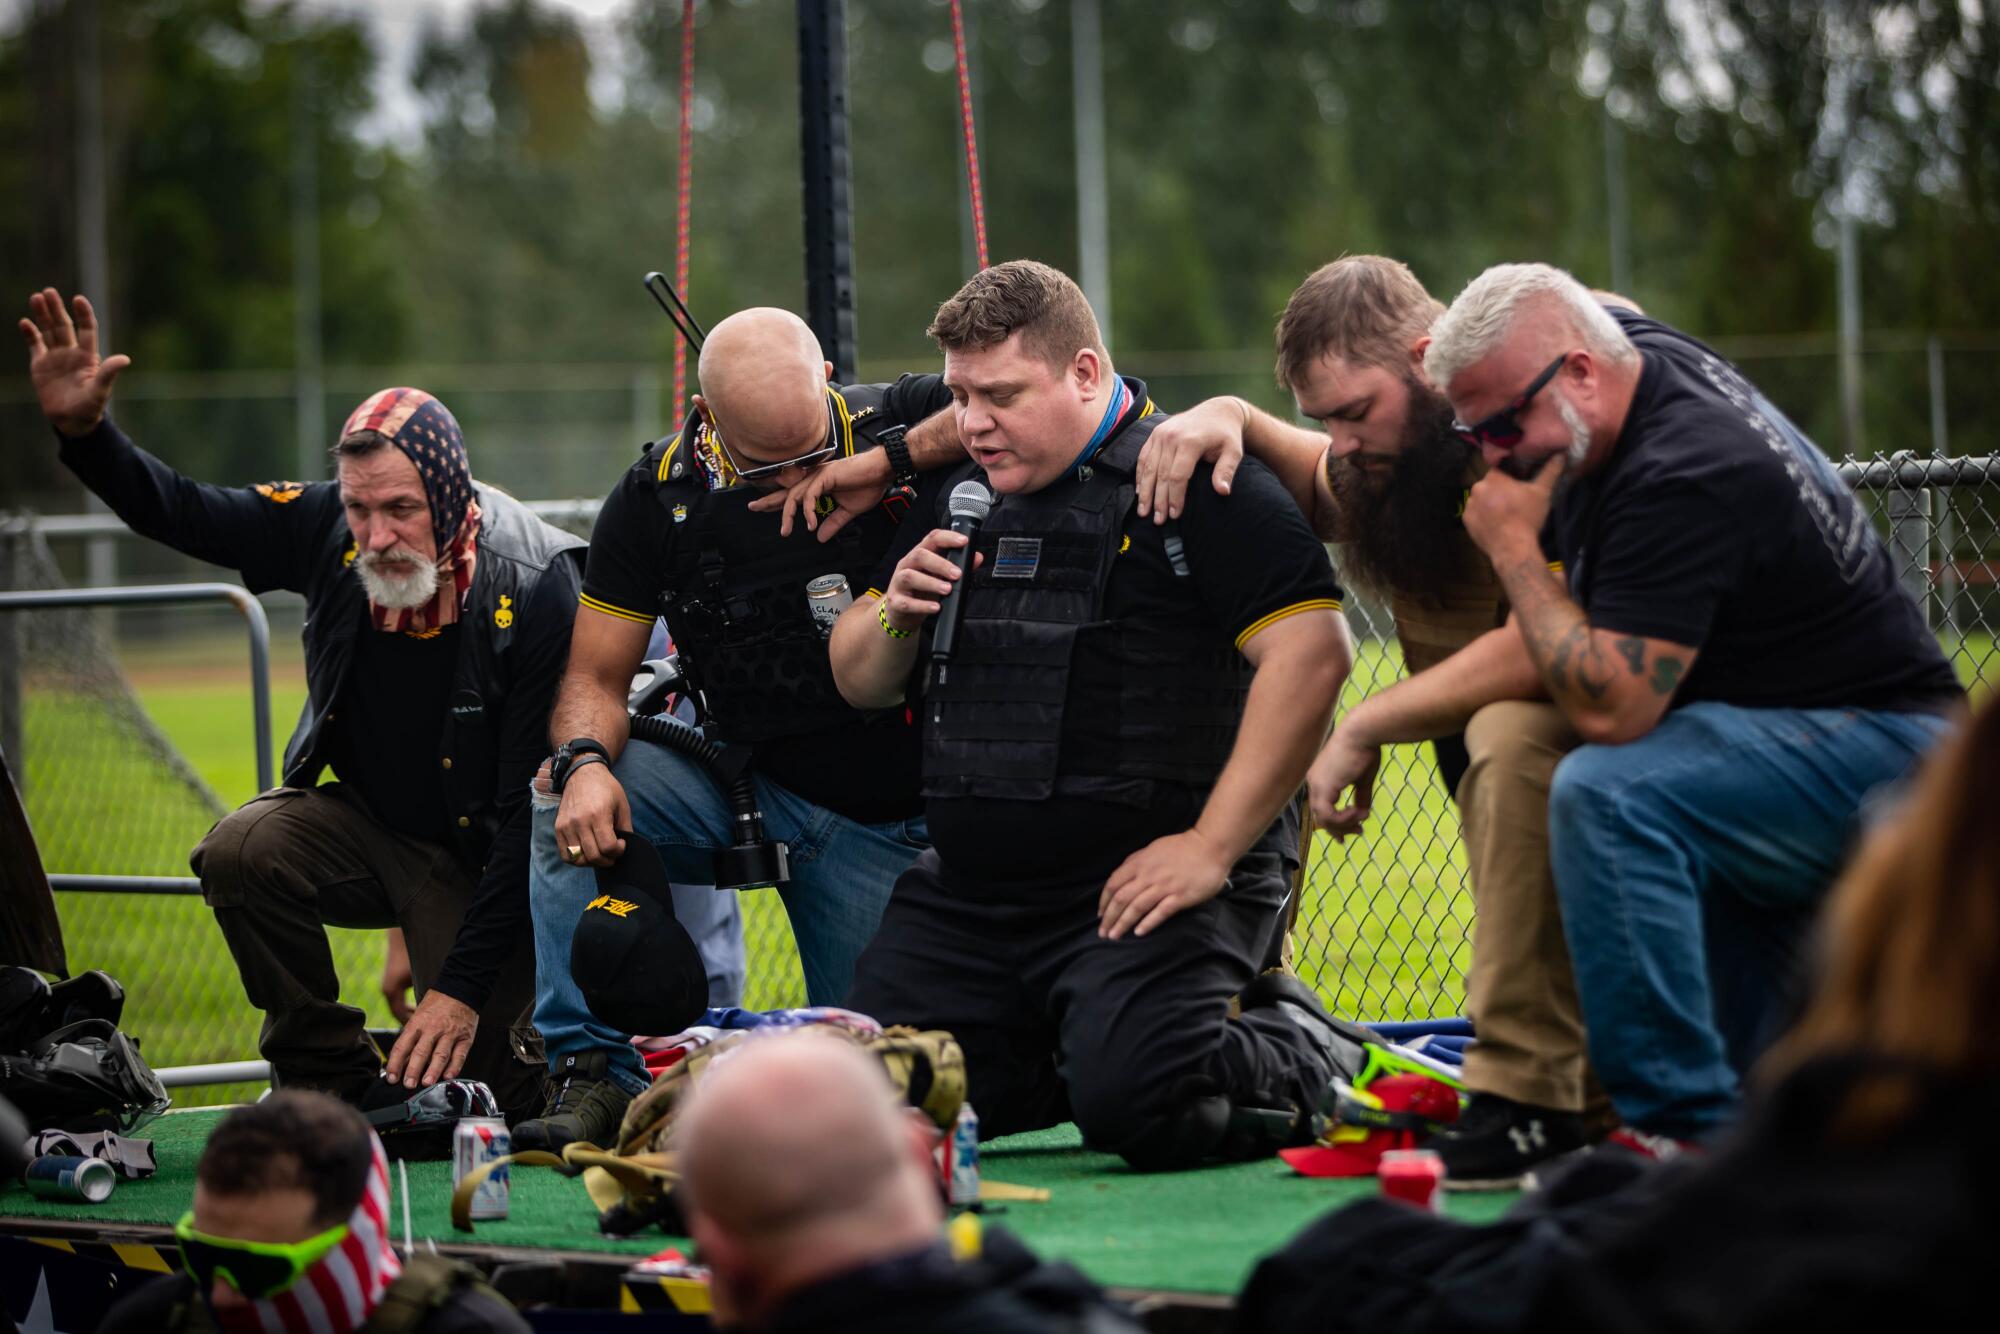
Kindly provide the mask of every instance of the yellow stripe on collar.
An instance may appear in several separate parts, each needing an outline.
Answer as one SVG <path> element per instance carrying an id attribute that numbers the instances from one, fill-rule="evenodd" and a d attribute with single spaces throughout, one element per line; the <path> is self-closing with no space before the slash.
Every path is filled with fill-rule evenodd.
<path id="1" fill-rule="evenodd" d="M 843 395 L 829 385 L 827 391 L 835 407 L 840 424 L 841 457 L 851 457 L 854 452 L 854 443 L 853 420 Z"/>

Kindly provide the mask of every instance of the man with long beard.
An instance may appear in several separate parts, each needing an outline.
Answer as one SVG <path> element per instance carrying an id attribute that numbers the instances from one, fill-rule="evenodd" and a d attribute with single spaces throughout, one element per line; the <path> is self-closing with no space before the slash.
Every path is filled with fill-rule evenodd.
<path id="1" fill-rule="evenodd" d="M 337 481 L 223 488 L 194 481 L 137 447 L 106 416 L 112 385 L 130 359 L 98 356 L 96 324 L 87 299 L 74 298 L 75 320 L 52 288 L 31 297 L 31 318 L 20 321 L 40 406 L 59 437 L 63 462 L 137 532 L 197 558 L 238 570 L 252 592 L 283 588 L 303 594 L 307 703 L 285 757 L 282 784 L 218 822 L 191 857 L 252 1003 L 266 1012 L 259 1045 L 280 1085 L 320 1088 L 365 1109 L 390 1107 L 418 1087 L 463 1074 L 489 1084 L 511 1118 L 540 1106 L 541 1073 L 513 1052 L 510 1031 L 533 996 L 533 954 L 528 922 L 528 786 L 546 752 L 545 730 L 554 688 L 567 656 L 585 544 L 539 520 L 517 501 L 472 479 L 459 426 L 444 405 L 421 389 L 389 388 L 368 397 L 346 421 L 334 450 Z M 419 1002 L 384 1067 L 363 1031 L 363 1011 L 343 1003 L 324 926 L 403 928 Z M 340 781 L 316 785 L 328 766 Z"/>
<path id="2" fill-rule="evenodd" d="M 1409 674 L 1429 670 L 1507 620 L 1508 605 L 1491 563 L 1466 533 L 1461 518 L 1467 490 L 1485 469 L 1453 431 L 1451 405 L 1424 379 L 1422 361 L 1430 324 L 1444 309 L 1402 263 L 1379 256 L 1349 256 L 1317 269 L 1292 295 L 1277 326 L 1277 377 L 1319 432 L 1288 424 L 1236 398 L 1211 399 L 1160 426 L 1138 468 L 1140 507 L 1161 523 L 1179 514 L 1196 464 L 1212 459 L 1216 489 L 1227 489 L 1245 449 L 1276 471 L 1322 539 L 1337 545 L 1341 570 L 1351 581 L 1388 599 Z M 1465 1004 L 1479 1036 L 1466 1055 L 1465 1079 L 1474 1096 L 1455 1132 L 1436 1143 L 1455 1189 L 1514 1187 L 1537 1164 L 1583 1146 L 1585 1103 L 1595 1096 L 1584 1053 L 1584 1035 L 1549 868 L 1547 792 L 1555 765 L 1578 740 L 1559 717 L 1514 700 L 1482 709 L 1463 729 L 1445 726 L 1430 734 L 1441 779 L 1459 805 L 1476 917 Z M 1376 769 L 1355 781 L 1352 803 L 1321 824 L 1337 841 L 1359 832 L 1370 811 Z"/>

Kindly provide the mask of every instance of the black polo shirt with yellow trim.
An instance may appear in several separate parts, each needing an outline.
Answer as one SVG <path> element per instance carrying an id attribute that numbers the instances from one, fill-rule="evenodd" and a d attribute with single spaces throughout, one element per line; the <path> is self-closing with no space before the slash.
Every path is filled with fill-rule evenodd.
<path id="1" fill-rule="evenodd" d="M 772 738 L 755 746 L 756 772 L 818 805 L 864 824 L 912 818 L 921 813 L 919 744 L 913 714 L 899 709 L 869 716 L 856 712 L 848 726 L 817 730 L 809 736 Z M 651 626 L 674 590 L 668 587 L 675 565 L 677 525 L 659 493 L 682 445 L 676 442 L 630 468 L 603 504 L 592 533 L 580 605 L 603 614 Z M 913 426 L 951 404 L 951 397 L 937 374 L 907 375 L 881 388 L 881 406 L 875 411 L 893 425 Z M 829 387 L 829 403 L 842 457 L 855 453 L 857 415 L 841 387 Z M 697 466 L 687 472 L 712 487 L 719 480 L 711 467 Z M 769 515 L 775 539 L 779 516 Z"/>

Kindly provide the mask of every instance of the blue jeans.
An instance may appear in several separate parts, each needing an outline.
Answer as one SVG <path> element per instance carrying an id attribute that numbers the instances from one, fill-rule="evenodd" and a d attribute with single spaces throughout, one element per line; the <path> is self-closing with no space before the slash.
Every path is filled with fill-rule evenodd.
<path id="1" fill-rule="evenodd" d="M 789 844 L 790 881 L 778 889 L 793 928 L 811 1004 L 839 1004 L 851 984 L 854 962 L 871 939 L 897 877 L 929 843 L 923 819 L 863 825 L 818 806 L 760 777 L 755 780 L 768 837 Z M 704 767 L 660 745 L 636 741 L 627 745 L 614 769 L 631 806 L 633 831 L 656 845 L 674 888 L 675 915 L 690 929 L 709 969 L 711 1005 L 739 1004 L 744 972 L 740 925 L 734 895 L 710 889 L 712 852 L 731 843 L 728 800 Z M 633 1092 L 647 1087 L 647 1075 L 628 1039 L 594 1019 L 570 975 L 570 953 L 576 923 L 596 890 L 594 872 L 561 861 L 553 832 L 557 805 L 540 798 L 534 813 L 531 890 L 537 966 L 536 1022 L 552 1066 L 563 1056 L 598 1048 L 610 1052 L 613 1077 Z"/>
<path id="2" fill-rule="evenodd" d="M 1550 801 L 1551 859 L 1594 1069 L 1624 1121 L 1637 1129 L 1687 1139 L 1702 1139 L 1731 1118 L 1742 1072 L 1771 1035 L 1806 932 L 1848 851 L 1871 793 L 1903 776 L 1951 723 L 1932 716 L 1878 711 L 1751 709 L 1704 701 L 1671 711 L 1653 731 L 1628 745 L 1582 745 L 1555 769 Z"/>

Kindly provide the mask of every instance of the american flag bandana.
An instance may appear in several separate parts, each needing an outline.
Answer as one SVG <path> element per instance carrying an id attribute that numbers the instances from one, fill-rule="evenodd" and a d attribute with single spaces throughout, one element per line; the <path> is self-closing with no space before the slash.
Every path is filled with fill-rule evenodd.
<path id="1" fill-rule="evenodd" d="M 365 431 L 380 434 L 404 454 L 417 469 L 425 491 L 435 535 L 452 534 L 450 542 L 438 541 L 439 592 L 432 602 L 417 608 L 385 608 L 369 602 L 371 624 L 378 630 L 423 635 L 458 621 L 472 581 L 477 555 L 476 543 L 480 516 L 461 430 L 453 415 L 434 396 L 413 387 L 392 387 L 376 392 L 355 409 L 342 428 L 341 439 Z"/>
<path id="2" fill-rule="evenodd" d="M 380 1141 L 371 1130 L 372 1165 L 362 1198 L 348 1220 L 349 1235 L 282 1292 L 243 1306 L 211 1310 L 223 1334 L 348 1334 L 366 1322 L 401 1269 L 390 1237 L 388 1160 Z"/>

